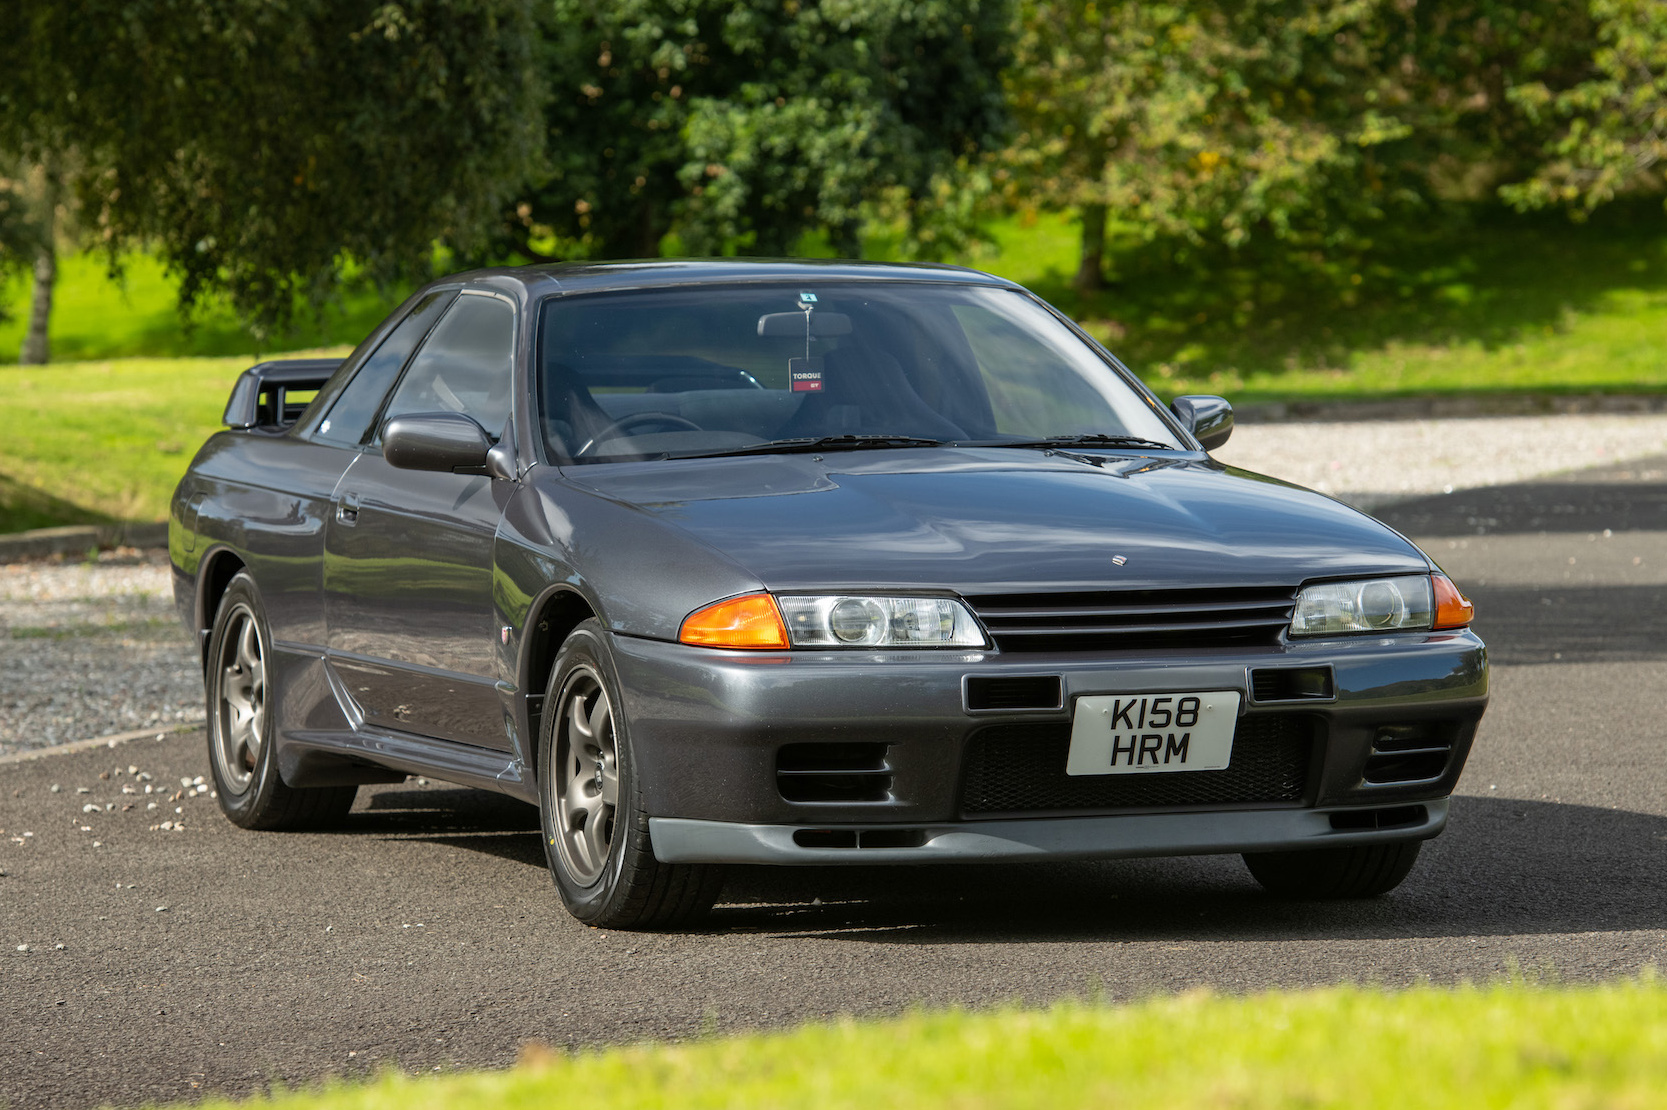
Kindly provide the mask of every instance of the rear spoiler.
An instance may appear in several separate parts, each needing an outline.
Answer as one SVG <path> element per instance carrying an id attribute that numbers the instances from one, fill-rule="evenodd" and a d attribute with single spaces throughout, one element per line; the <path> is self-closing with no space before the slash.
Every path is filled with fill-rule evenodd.
<path id="1" fill-rule="evenodd" d="M 235 383 L 223 416 L 223 423 L 234 429 L 282 428 L 294 423 L 306 406 L 305 402 L 287 400 L 289 393 L 314 392 L 322 387 L 340 365 L 340 360 L 323 359 L 267 360 L 243 372 Z"/>

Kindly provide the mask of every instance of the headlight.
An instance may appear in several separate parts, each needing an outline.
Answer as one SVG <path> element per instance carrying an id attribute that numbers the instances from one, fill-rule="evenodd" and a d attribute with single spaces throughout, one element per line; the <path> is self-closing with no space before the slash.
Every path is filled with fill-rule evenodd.
<path id="1" fill-rule="evenodd" d="M 778 596 L 791 642 L 795 647 L 866 647 L 889 648 L 935 647 L 982 647 L 987 644 L 982 630 L 966 606 L 953 598 L 832 595 L 808 596 Z"/>
<path id="2" fill-rule="evenodd" d="M 1428 574 L 1314 584 L 1303 589 L 1297 599 L 1290 627 L 1291 636 L 1311 636 L 1431 628 L 1434 613 L 1431 580 Z"/>

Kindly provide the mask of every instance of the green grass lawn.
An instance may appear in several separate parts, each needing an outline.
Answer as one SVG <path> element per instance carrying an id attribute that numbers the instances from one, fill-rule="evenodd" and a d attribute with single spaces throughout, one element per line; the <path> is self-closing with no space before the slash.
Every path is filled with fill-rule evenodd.
<path id="1" fill-rule="evenodd" d="M 1079 319 L 1166 398 L 1183 393 L 1223 393 L 1238 403 L 1514 393 L 1667 393 L 1667 229 L 1653 200 L 1646 206 L 1613 206 L 1584 226 L 1554 216 L 1531 219 L 1486 216 L 1399 249 L 1363 278 L 1356 304 L 1289 293 L 1253 310 L 1231 306 L 1221 290 L 1256 276 L 1224 269 L 1218 287 L 1193 277 L 1125 278 L 1085 299 L 1068 288 L 1076 266 L 1076 226 L 1065 216 L 1014 217 L 990 227 L 990 244 L 963 260 L 1031 287 Z M 231 382 L 255 358 L 256 344 L 223 307 L 209 306 L 191 329 L 183 329 L 173 305 L 173 285 L 153 258 L 131 258 L 124 285 L 111 284 L 96 257 L 66 258 L 53 325 L 54 356 L 66 360 L 41 369 L 0 365 L 0 398 L 7 429 L 0 441 L 0 532 L 68 523 L 162 519 L 172 487 L 197 447 L 215 428 Z M 277 346 L 351 346 L 380 320 L 398 294 L 360 288 L 324 321 L 314 320 Z M 3 289 L 14 318 L 0 327 L 0 360 L 15 359 L 29 290 L 20 279 Z"/>
<path id="2" fill-rule="evenodd" d="M 300 326 L 287 334 L 259 343 L 222 302 L 209 302 L 189 325 L 181 320 L 176 307 L 177 282 L 170 278 L 156 259 L 142 254 L 125 259 L 122 280 L 111 280 L 104 259 L 96 254 L 77 254 L 61 258 L 50 333 L 52 358 L 68 362 L 144 357 L 209 356 L 246 356 L 261 350 L 279 351 L 357 343 L 406 294 L 402 289 L 385 293 L 362 287 L 350 287 L 339 306 L 319 320 L 302 314 Z M 0 322 L 0 364 L 16 362 L 24 334 L 32 283 L 22 275 L 0 284 L 0 299 L 10 318 Z"/>
<path id="3" fill-rule="evenodd" d="M 201 444 L 218 426 L 232 383 L 252 359 L 248 356 L 231 358 L 126 359 L 113 361 L 54 364 L 43 367 L 0 366 L 0 411 L 6 412 L 6 434 L 0 438 L 0 533 L 54 525 L 125 520 L 149 521 L 165 519 L 171 491 Z"/>
<path id="4" fill-rule="evenodd" d="M 917 1013 L 893 1021 L 821 1023 L 784 1032 L 733 1036 L 682 1045 L 637 1046 L 580 1054 L 533 1050 L 514 1070 L 417 1079 L 393 1072 L 368 1083 L 340 1084 L 237 1104 L 312 1110 L 402 1110 L 431 1107 L 453 1110 L 604 1106 L 619 1110 L 834 1110 L 1142 1110 L 1294 1107 L 1402 1110 L 1661 1106 L 1667 1087 L 1667 988 L 1650 978 L 1602 986 L 1554 988 L 1525 985 L 1389 991 L 1344 987 L 1233 998 L 1193 993 L 1116 1007 L 1064 1002 L 1047 1010 Z"/>
<path id="5" fill-rule="evenodd" d="M 1225 270 L 1214 278 L 1179 274 L 1115 279 L 1105 291 L 1084 298 L 1069 287 L 1077 265 L 1076 226 L 1062 215 L 1015 219 L 993 226 L 991 246 L 965 261 L 1030 287 L 1079 321 L 1165 397 L 1192 392 L 1225 394 L 1239 403 L 1513 393 L 1667 393 L 1667 226 L 1657 199 L 1617 206 L 1578 226 L 1560 215 L 1528 218 L 1491 213 L 1385 253 L 1382 264 L 1363 274 L 1359 292 L 1338 300 L 1296 288 L 1251 307 L 1231 304 L 1225 289 L 1254 287 L 1256 274 Z"/>

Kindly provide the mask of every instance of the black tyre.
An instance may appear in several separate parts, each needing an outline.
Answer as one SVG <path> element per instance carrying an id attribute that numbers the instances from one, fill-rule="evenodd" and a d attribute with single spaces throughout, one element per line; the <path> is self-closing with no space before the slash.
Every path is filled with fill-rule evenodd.
<path id="1" fill-rule="evenodd" d="M 221 599 L 210 637 L 205 676 L 210 764 L 220 808 L 232 822 L 246 828 L 268 830 L 314 828 L 336 823 L 352 808 L 356 786 L 297 789 L 284 784 L 278 771 L 273 738 L 276 729 L 275 706 L 267 680 L 271 640 L 259 592 L 246 572 L 235 575 Z"/>
<path id="2" fill-rule="evenodd" d="M 563 645 L 546 692 L 540 727 L 537 774 L 544 847 L 553 879 L 567 910 L 585 924 L 614 929 L 667 929 L 687 925 L 705 914 L 716 899 L 722 879 L 719 867 L 663 864 L 654 857 L 629 739 L 607 635 L 596 620 L 580 623 Z"/>
<path id="3" fill-rule="evenodd" d="M 1308 900 L 1363 898 L 1384 894 L 1399 885 L 1410 871 L 1418 856 L 1422 842 L 1414 840 L 1346 847 L 1244 854 L 1243 858 L 1253 876 L 1270 893 L 1283 897 Z"/>

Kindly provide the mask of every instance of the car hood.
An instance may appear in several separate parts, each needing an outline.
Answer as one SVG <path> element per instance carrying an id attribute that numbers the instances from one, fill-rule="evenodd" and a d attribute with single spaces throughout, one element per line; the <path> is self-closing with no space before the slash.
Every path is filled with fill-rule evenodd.
<path id="1" fill-rule="evenodd" d="M 1104 467 L 1023 449 L 946 448 L 746 457 L 587 466 L 567 470 L 568 479 L 652 515 L 718 549 L 774 591 L 924 588 L 973 593 L 1034 589 L 1129 589 L 1234 585 L 1291 585 L 1318 577 L 1429 571 L 1429 561 L 1407 540 L 1373 519 L 1324 495 L 1214 462 L 1203 455 L 1155 457 L 1107 456 Z"/>

